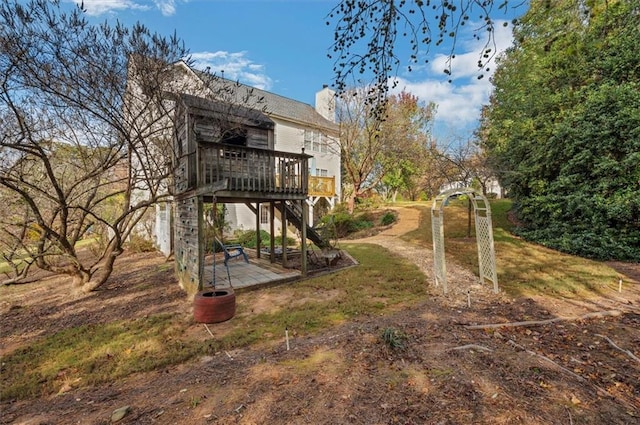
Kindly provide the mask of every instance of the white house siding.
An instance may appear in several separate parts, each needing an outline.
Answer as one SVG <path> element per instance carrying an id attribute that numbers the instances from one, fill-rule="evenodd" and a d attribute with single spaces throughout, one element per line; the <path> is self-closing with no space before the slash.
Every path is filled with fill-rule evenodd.
<path id="1" fill-rule="evenodd" d="M 274 137 L 275 141 L 274 145 L 274 149 L 280 151 L 300 153 L 304 144 L 304 140 L 305 130 L 314 130 L 319 131 L 329 137 L 326 131 L 296 123 L 292 123 L 276 117 L 272 116 L 270 118 L 275 122 Z M 313 155 L 309 162 L 311 170 L 310 175 L 316 175 L 316 169 L 322 169 L 327 170 L 327 176 L 336 178 L 336 198 L 340 200 L 340 162 L 339 155 L 330 152 L 324 153 L 305 150 L 306 154 Z M 233 230 L 244 230 L 255 229 L 256 218 L 254 213 L 244 204 L 231 204 L 227 206 L 227 220 Z M 281 234 L 281 220 L 275 219 L 276 234 Z M 267 223 L 264 223 L 259 227 L 264 230 L 269 231 L 271 226 Z"/>
<path id="2" fill-rule="evenodd" d="M 168 257 L 171 253 L 171 203 L 167 202 L 157 203 L 155 207 L 155 225 L 154 229 L 155 241 L 158 250 Z"/>
<path id="3" fill-rule="evenodd" d="M 274 122 L 276 123 L 274 131 L 275 145 L 275 150 L 298 153 L 302 152 L 302 148 L 304 145 L 304 127 L 288 123 L 275 117 L 271 117 Z"/>
<path id="4" fill-rule="evenodd" d="M 316 175 L 316 169 L 322 169 L 327 170 L 327 176 L 331 177 L 336 176 L 336 193 L 340 199 L 340 178 L 341 174 L 340 161 L 340 156 L 334 152 L 339 149 L 335 140 L 326 130 L 290 123 L 277 118 L 272 117 L 276 125 L 274 132 L 275 134 L 275 150 L 291 152 L 301 152 L 304 145 L 304 138 L 305 130 L 315 131 L 319 131 L 326 136 L 329 144 L 329 152 L 317 152 L 312 150 L 306 149 L 305 154 L 314 156 L 309 162 L 310 169 L 312 177 Z"/>

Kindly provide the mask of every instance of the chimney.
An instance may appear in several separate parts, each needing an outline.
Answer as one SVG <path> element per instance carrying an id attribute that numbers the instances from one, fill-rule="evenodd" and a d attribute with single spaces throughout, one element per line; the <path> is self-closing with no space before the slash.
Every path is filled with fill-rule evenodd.
<path id="1" fill-rule="evenodd" d="M 316 93 L 315 102 L 315 108 L 318 113 L 328 120 L 332 122 L 336 122 L 335 99 L 335 92 L 329 88 L 327 84 L 324 84 L 322 90 Z"/>

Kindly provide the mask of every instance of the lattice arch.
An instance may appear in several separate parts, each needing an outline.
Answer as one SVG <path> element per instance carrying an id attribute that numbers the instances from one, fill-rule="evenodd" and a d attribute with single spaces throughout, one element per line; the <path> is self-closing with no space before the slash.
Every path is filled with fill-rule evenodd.
<path id="1" fill-rule="evenodd" d="M 455 195 L 466 194 L 473 203 L 475 220 L 476 236 L 478 251 L 480 281 L 488 280 L 493 282 L 493 289 L 496 294 L 498 289 L 495 254 L 490 206 L 486 197 L 480 192 L 472 188 L 464 188 L 460 189 L 451 189 L 440 194 L 434 199 L 431 211 L 435 280 L 436 286 L 443 284 L 444 293 L 448 293 L 444 244 L 444 208 L 451 197 Z"/>

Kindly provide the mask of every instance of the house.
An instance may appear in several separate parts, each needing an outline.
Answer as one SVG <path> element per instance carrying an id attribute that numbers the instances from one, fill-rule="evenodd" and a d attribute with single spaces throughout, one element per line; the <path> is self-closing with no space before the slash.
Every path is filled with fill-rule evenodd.
<path id="1" fill-rule="evenodd" d="M 439 193 L 443 193 L 449 190 L 456 189 L 460 189 L 472 187 L 475 181 L 480 185 L 484 194 L 492 198 L 503 199 L 503 190 L 498 181 L 493 177 L 486 178 L 482 180 L 478 177 L 469 179 L 465 180 L 452 181 L 445 183 L 439 187 Z"/>
<path id="2" fill-rule="evenodd" d="M 235 229 L 264 229 L 273 235 L 286 232 L 288 226 L 296 227 L 300 234 L 319 244 L 323 243 L 312 230 L 312 225 L 322 213 L 334 207 L 340 196 L 340 160 L 339 129 L 335 121 L 334 92 L 326 86 L 316 93 L 316 107 L 193 69 L 179 61 L 171 67 L 171 78 L 166 85 L 166 101 L 172 104 L 167 108 L 173 134 L 172 151 L 174 175 L 172 185 L 173 203 L 157 204 L 152 224 L 156 246 L 167 255 L 174 250 L 182 286 L 201 284 L 203 261 L 202 233 L 203 223 L 203 205 L 224 203 L 227 211 L 226 221 Z M 302 237 L 303 246 L 307 241 Z"/>
<path id="3" fill-rule="evenodd" d="M 235 97 L 261 111 L 273 121 L 273 143 L 266 148 L 286 152 L 305 153 L 311 155 L 309 162 L 309 194 L 307 201 L 309 208 L 309 223 L 312 225 L 329 210 L 333 209 L 340 198 L 341 162 L 339 136 L 339 128 L 335 121 L 335 93 L 325 85 L 315 96 L 315 107 L 304 103 L 262 90 L 218 78 L 212 85 L 213 87 L 226 84 L 231 86 L 231 90 L 236 92 Z M 227 209 L 227 219 L 233 229 L 254 229 L 255 213 L 244 204 L 228 204 Z M 268 207 L 263 205 L 259 212 L 261 229 L 269 231 L 269 214 Z M 211 78 L 207 75 L 194 70 L 194 75 L 204 79 Z M 278 227 L 282 225 L 276 218 Z"/>

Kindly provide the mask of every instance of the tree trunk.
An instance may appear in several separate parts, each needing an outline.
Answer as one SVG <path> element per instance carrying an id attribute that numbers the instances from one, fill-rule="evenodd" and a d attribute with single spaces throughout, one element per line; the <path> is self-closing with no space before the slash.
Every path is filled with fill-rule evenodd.
<path id="1" fill-rule="evenodd" d="M 348 212 L 351 214 L 353 214 L 355 208 L 355 204 L 356 194 L 354 190 L 354 193 L 349 196 L 347 205 L 348 207 Z"/>
<path id="2" fill-rule="evenodd" d="M 110 249 L 109 252 L 105 253 L 105 259 L 88 277 L 82 284 L 81 287 L 82 292 L 87 293 L 96 290 L 106 282 L 113 271 L 115 260 L 123 251 L 119 249 Z"/>

